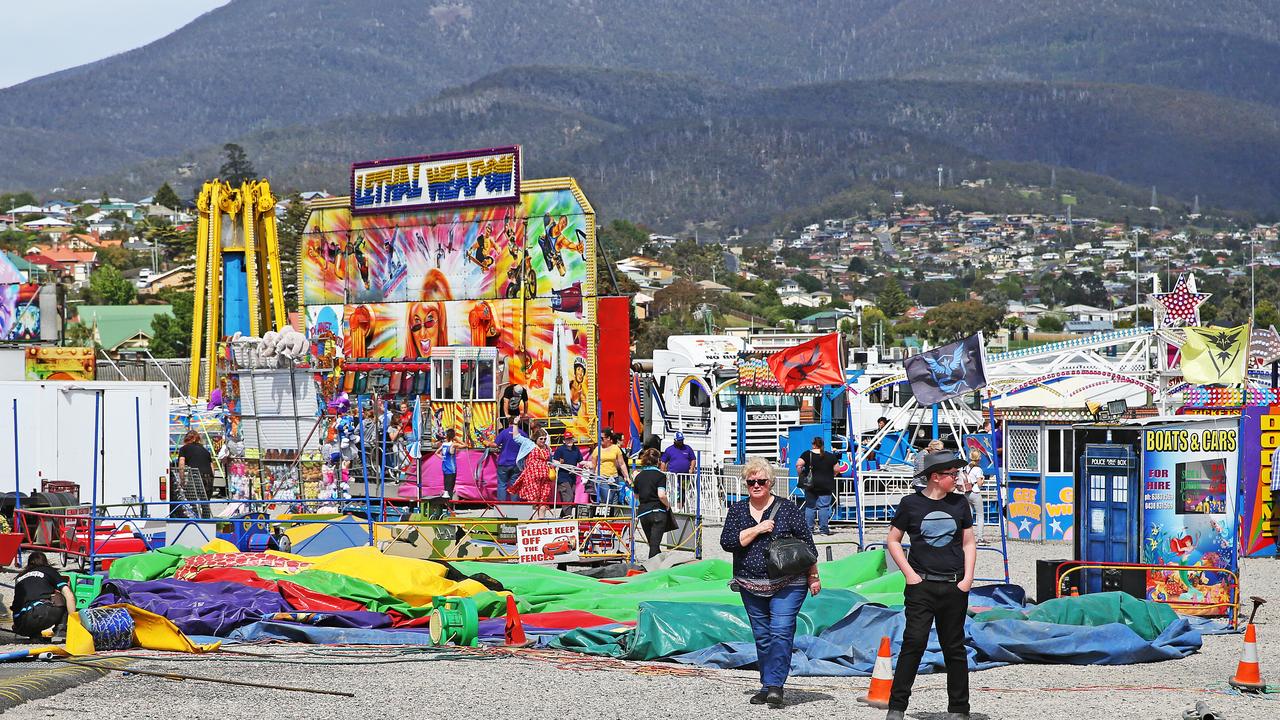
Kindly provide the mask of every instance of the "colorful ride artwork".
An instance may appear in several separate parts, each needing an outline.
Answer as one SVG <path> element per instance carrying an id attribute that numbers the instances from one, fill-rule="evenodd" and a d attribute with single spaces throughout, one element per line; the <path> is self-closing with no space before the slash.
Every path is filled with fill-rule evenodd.
<path id="1" fill-rule="evenodd" d="M 360 205 L 354 212 L 349 197 L 314 201 L 300 247 L 301 298 L 314 354 L 338 358 L 327 393 L 374 394 L 397 400 L 422 400 L 424 433 L 437 440 L 451 427 L 464 448 L 491 444 L 502 416 L 514 409 L 547 423 L 557 440 L 567 431 L 582 441 L 594 440 L 601 416 L 609 427 L 625 430 L 628 423 L 629 299 L 597 297 L 594 211 L 572 177 L 516 182 L 519 192 L 495 199 L 482 192 L 493 176 L 464 177 L 468 167 L 493 169 L 494 160 L 467 162 L 467 157 L 491 157 L 495 150 L 353 166 L 353 186 L 359 190 Z M 372 200 L 392 196 L 371 175 L 406 181 L 396 185 L 396 199 L 418 187 L 418 168 L 432 183 L 419 204 L 388 203 L 380 210 Z M 436 157 L 454 160 L 451 191 L 439 195 L 448 202 L 430 203 L 438 195 L 439 163 L 429 168 Z M 518 148 L 500 148 L 517 156 L 504 167 L 519 173 Z M 381 376 L 362 378 L 365 368 Z"/>

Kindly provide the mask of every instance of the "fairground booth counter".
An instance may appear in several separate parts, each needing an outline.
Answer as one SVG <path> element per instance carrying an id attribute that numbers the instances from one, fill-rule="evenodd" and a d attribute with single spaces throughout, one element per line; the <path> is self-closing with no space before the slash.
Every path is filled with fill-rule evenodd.
<path id="1" fill-rule="evenodd" d="M 1075 425 L 1074 444 L 1078 453 L 1074 510 L 1076 528 L 1075 563 L 1043 561 L 1038 583 L 1041 594 L 1122 590 L 1133 595 L 1171 603 L 1181 612 L 1217 615 L 1226 613 L 1237 601 L 1242 509 L 1247 487 L 1256 486 L 1256 471 L 1250 476 L 1246 470 L 1250 454 L 1242 443 L 1241 416 L 1166 416 L 1099 424 Z"/>
<path id="2" fill-rule="evenodd" d="M 344 392 L 354 401 L 367 400 L 420 408 L 423 445 L 433 445 L 454 429 L 459 448 L 457 496 L 478 499 L 494 481 L 482 467 L 505 414 L 512 408 L 543 423 L 558 444 L 566 431 L 582 444 L 594 444 L 602 426 L 624 432 L 629 428 L 629 298 L 599 296 L 594 211 L 573 178 L 523 180 L 519 146 L 361 163 L 352 166 L 351 196 L 313 202 L 300 250 L 301 296 L 312 353 L 334 369 L 321 378 L 321 402 L 327 404 Z M 439 494 L 442 483 L 438 460 L 424 452 L 422 494 Z M 326 427 L 323 438 L 331 441 L 337 428 Z"/>

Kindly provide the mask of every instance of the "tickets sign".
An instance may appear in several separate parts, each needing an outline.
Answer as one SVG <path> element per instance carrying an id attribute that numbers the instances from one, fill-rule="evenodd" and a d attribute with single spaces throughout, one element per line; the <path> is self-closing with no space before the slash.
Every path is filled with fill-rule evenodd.
<path id="1" fill-rule="evenodd" d="M 519 145 L 505 147 L 357 163 L 353 164 L 351 178 L 351 211 L 360 214 L 395 212 L 413 210 L 517 203 L 519 199 L 521 170 Z"/>
<path id="2" fill-rule="evenodd" d="M 555 522 L 522 523 L 517 526 L 517 549 L 519 562 L 530 564 L 550 564 L 576 562 L 580 559 L 578 523 L 575 519 Z"/>

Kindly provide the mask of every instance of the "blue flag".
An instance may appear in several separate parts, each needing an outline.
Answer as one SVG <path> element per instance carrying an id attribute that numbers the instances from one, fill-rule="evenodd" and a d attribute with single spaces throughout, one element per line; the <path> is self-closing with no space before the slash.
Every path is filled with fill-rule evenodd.
<path id="1" fill-rule="evenodd" d="M 980 333 L 967 338 L 909 358 L 905 362 L 906 375 L 915 399 L 922 405 L 931 405 L 946 399 L 976 391 L 986 385 L 983 341 Z"/>

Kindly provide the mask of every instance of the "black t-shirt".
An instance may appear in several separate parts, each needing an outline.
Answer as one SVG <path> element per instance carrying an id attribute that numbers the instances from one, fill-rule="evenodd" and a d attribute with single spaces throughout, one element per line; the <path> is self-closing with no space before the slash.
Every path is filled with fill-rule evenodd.
<path id="1" fill-rule="evenodd" d="M 940 500 L 934 500 L 918 492 L 912 492 L 901 501 L 891 524 L 904 532 L 910 539 L 909 565 L 918 573 L 945 575 L 964 572 L 963 530 L 973 527 L 973 519 L 967 499 L 960 493 L 949 493 Z"/>
<path id="2" fill-rule="evenodd" d="M 197 469 L 203 477 L 212 478 L 213 474 L 212 461 L 212 456 L 206 448 L 198 442 L 193 442 L 182 447 L 178 453 L 179 458 L 184 459 L 187 466 Z"/>
<path id="3" fill-rule="evenodd" d="M 801 457 L 810 473 L 812 492 L 818 495 L 829 495 L 835 492 L 835 468 L 837 461 L 836 455 L 828 452 L 815 453 L 811 450 L 803 453 Z"/>
<path id="4" fill-rule="evenodd" d="M 521 413 L 521 405 L 528 401 L 527 390 L 523 386 L 516 384 L 508 386 L 503 393 L 503 400 L 505 401 L 506 409 L 508 415 L 517 415 Z"/>
<path id="5" fill-rule="evenodd" d="M 37 601 L 48 601 L 59 588 L 67 584 L 67 580 L 56 570 L 48 566 L 43 565 L 26 569 L 19 574 L 15 582 L 14 599 L 10 608 L 15 613 L 22 610 L 28 605 Z"/>
<path id="6" fill-rule="evenodd" d="M 658 488 L 666 489 L 666 474 L 658 469 L 649 467 L 635 473 L 633 484 L 638 503 L 638 511 L 642 512 L 665 507 L 658 498 Z"/>

